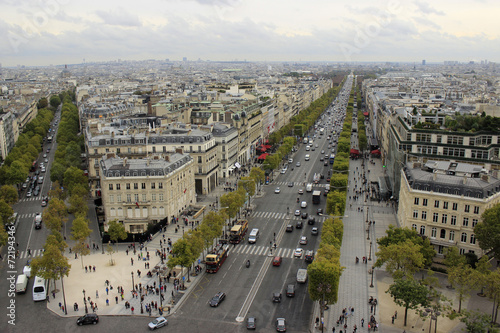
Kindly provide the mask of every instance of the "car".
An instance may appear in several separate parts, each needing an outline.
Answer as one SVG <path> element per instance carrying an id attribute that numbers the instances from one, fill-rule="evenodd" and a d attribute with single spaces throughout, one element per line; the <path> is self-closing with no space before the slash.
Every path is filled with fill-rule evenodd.
<path id="1" fill-rule="evenodd" d="M 36 188 L 33 192 L 33 196 L 38 196 L 39 194 L 39 190 L 37 189 Z"/>
<path id="2" fill-rule="evenodd" d="M 301 216 L 303 220 L 304 219 L 307 219 L 308 217 L 308 213 L 307 212 L 303 212 Z"/>
<path id="3" fill-rule="evenodd" d="M 324 157 L 322 155 L 320 158 L 320 161 L 324 161 Z"/>
<path id="4" fill-rule="evenodd" d="M 288 284 L 287 287 L 286 292 L 286 296 L 289 297 L 294 297 L 295 293 L 295 285 L 293 284 Z"/>
<path id="5" fill-rule="evenodd" d="M 295 210 L 295 214 L 293 215 L 297 216 L 300 216 L 301 214 L 300 210 L 296 209 L 298 210 Z"/>
<path id="6" fill-rule="evenodd" d="M 324 166 L 328 166 L 328 161 L 325 160 L 324 162 Z"/>
<path id="7" fill-rule="evenodd" d="M 275 256 L 273 259 L 272 265 L 275 266 L 280 266 L 282 262 L 282 257 L 280 256 Z"/>
<path id="8" fill-rule="evenodd" d="M 308 224 L 310 225 L 314 225 L 315 223 L 315 218 L 314 216 L 310 216 L 308 219 Z"/>
<path id="9" fill-rule="evenodd" d="M 277 318 L 276 321 L 276 330 L 279 332 L 286 332 L 286 322 L 285 318 Z"/>
<path id="10" fill-rule="evenodd" d="M 224 292 L 218 292 L 209 302 L 210 306 L 213 307 L 218 307 L 220 304 L 225 298 L 225 296 L 226 296 Z"/>
<path id="11" fill-rule="evenodd" d="M 303 250 L 302 248 L 298 248 L 296 249 L 295 249 L 294 253 L 294 257 L 296 257 L 300 258 L 303 254 Z"/>
<path id="12" fill-rule="evenodd" d="M 34 174 L 37 176 L 40 174 L 40 170 L 36 170 Z"/>
<path id="13" fill-rule="evenodd" d="M 45 177 L 41 176 L 38 178 L 38 184 L 43 184 L 44 178 Z"/>
<path id="14" fill-rule="evenodd" d="M 247 320 L 247 329 L 250 330 L 255 330 L 256 328 L 256 318 L 254 317 L 248 317 Z"/>
<path id="15" fill-rule="evenodd" d="M 311 151 L 315 151 L 315 147 L 313 147 L 315 146 L 311 147 Z"/>
<path id="16" fill-rule="evenodd" d="M 275 190 L 275 193 L 278 194 L 280 193 L 280 189 L 278 186 Z"/>
<path id="17" fill-rule="evenodd" d="M 292 232 L 293 230 L 293 225 L 289 224 L 288 224 L 286 228 L 286 232 Z"/>
<path id="18" fill-rule="evenodd" d="M 311 230 L 311 235 L 318 235 L 318 229 L 317 227 L 313 227 Z"/>
<path id="19" fill-rule="evenodd" d="M 79 325 L 94 324 L 94 325 L 98 323 L 99 322 L 99 318 L 97 314 L 93 313 L 88 313 L 83 316 L 78 318 L 76 322 L 78 326 Z"/>
<path id="20" fill-rule="evenodd" d="M 302 188 L 301 187 L 298 191 L 298 194 L 302 195 L 304 192 Z"/>
<path id="21" fill-rule="evenodd" d="M 158 328 L 162 327 L 168 324 L 168 320 L 162 316 L 160 317 L 158 317 L 154 320 L 148 324 L 148 326 L 150 330 L 154 330 Z"/>
<path id="22" fill-rule="evenodd" d="M 298 229 L 302 229 L 303 225 L 303 222 L 300 220 L 299 219 L 296 223 L 296 226 L 294 226 Z"/>
<path id="23" fill-rule="evenodd" d="M 299 163 L 298 161 L 296 164 L 296 167 L 300 167 L 301 165 L 300 161 Z"/>
<path id="24" fill-rule="evenodd" d="M 25 189 L 28 187 L 28 183 L 23 183 L 22 188 Z"/>
<path id="25" fill-rule="evenodd" d="M 47 157 L 46 159 L 45 157 L 44 162 L 47 163 L 49 162 Z"/>
<path id="26" fill-rule="evenodd" d="M 294 183 L 293 182 L 289 182 L 288 185 L 288 187 L 293 187 L 294 185 Z"/>
<path id="27" fill-rule="evenodd" d="M 317 211 L 317 215 L 322 215 L 323 213 L 323 209 L 322 208 L 318 208 Z"/>
<path id="28" fill-rule="evenodd" d="M 25 181 L 27 183 L 29 183 L 31 179 L 29 176 L 28 176 Z"/>
<path id="29" fill-rule="evenodd" d="M 302 201 L 300 206 L 302 207 L 300 208 L 307 208 L 307 202 L 306 201 Z"/>
<path id="30" fill-rule="evenodd" d="M 324 154 L 326 152 L 323 150 L 321 150 L 321 154 Z"/>
<path id="31" fill-rule="evenodd" d="M 293 163 L 293 159 L 291 158 L 289 158 L 288 161 L 289 164 Z"/>
<path id="32" fill-rule="evenodd" d="M 46 168 L 44 167 L 39 170 L 43 173 L 47 172 L 46 171 Z"/>
<path id="33" fill-rule="evenodd" d="M 274 292 L 272 295 L 272 300 L 274 303 L 278 303 L 281 302 L 282 295 L 281 292 Z"/>
<path id="34" fill-rule="evenodd" d="M 300 239 L 299 244 L 302 245 L 307 245 L 307 243 L 308 241 L 306 236 L 302 236 Z"/>
<path id="35" fill-rule="evenodd" d="M 42 200 L 41 205 L 41 207 L 46 207 L 47 205 L 47 201 L 46 200 Z"/>
<path id="36" fill-rule="evenodd" d="M 314 252 L 313 250 L 309 250 L 305 252 L 305 261 L 309 263 L 311 263 L 314 259 Z"/>
<path id="37" fill-rule="evenodd" d="M 308 144 L 305 149 L 307 151 L 311 150 L 310 149 L 310 147 Z"/>
<path id="38" fill-rule="evenodd" d="M 285 174 L 287 170 L 287 168 L 283 168 L 280 173 L 283 174 Z"/>
<path id="39" fill-rule="evenodd" d="M 43 158 L 46 158 L 47 156 L 47 154 L 43 154 Z"/>
<path id="40" fill-rule="evenodd" d="M 50 149 L 49 147 L 46 151 L 47 154 L 50 153 Z"/>
<path id="41" fill-rule="evenodd" d="M 32 195 L 32 191 L 33 190 L 29 189 L 26 194 L 26 197 L 31 197 Z"/>

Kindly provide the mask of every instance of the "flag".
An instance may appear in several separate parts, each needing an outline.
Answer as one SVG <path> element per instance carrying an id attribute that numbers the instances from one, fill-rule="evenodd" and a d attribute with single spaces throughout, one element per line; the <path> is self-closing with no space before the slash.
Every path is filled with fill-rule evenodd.
<path id="1" fill-rule="evenodd" d="M 136 203 L 135 203 L 138 208 L 139 206 L 138 202 L 137 201 Z"/>
<path id="2" fill-rule="evenodd" d="M 185 188 L 184 193 L 186 193 L 187 189 L 186 190 Z"/>

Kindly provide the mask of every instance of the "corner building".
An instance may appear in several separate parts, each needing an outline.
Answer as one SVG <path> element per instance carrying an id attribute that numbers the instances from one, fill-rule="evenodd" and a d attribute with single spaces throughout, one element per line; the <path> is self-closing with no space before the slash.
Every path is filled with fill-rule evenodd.
<path id="1" fill-rule="evenodd" d="M 105 217 L 105 231 L 109 221 L 117 220 L 124 224 L 126 231 L 132 233 L 141 233 L 146 231 L 149 223 L 156 223 L 166 218 L 177 215 L 196 200 L 195 187 L 195 164 L 189 155 L 176 153 L 171 155 L 159 155 L 141 159 L 131 159 L 115 157 L 113 153 L 103 157 L 100 163 L 100 179 L 102 186 L 102 195 Z"/>

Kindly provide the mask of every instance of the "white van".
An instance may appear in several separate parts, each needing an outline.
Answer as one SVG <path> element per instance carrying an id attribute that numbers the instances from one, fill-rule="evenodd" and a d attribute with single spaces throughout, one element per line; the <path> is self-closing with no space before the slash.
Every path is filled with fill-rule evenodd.
<path id="1" fill-rule="evenodd" d="M 47 297 L 45 283 L 45 279 L 41 278 L 42 277 L 35 276 L 34 280 L 33 289 L 33 301 L 41 301 L 46 300 L 46 295 Z"/>
<path id="2" fill-rule="evenodd" d="M 25 293 L 27 288 L 28 282 L 28 277 L 24 274 L 22 274 L 18 276 L 16 282 L 16 293 Z"/>
<path id="3" fill-rule="evenodd" d="M 313 187 L 312 183 L 308 183 L 306 186 L 306 192 L 310 192 L 312 191 L 312 187 Z"/>
<path id="4" fill-rule="evenodd" d="M 252 244 L 256 242 L 259 237 L 260 233 L 258 228 L 253 228 L 255 229 L 252 229 L 248 239 L 248 242 Z"/>
<path id="5" fill-rule="evenodd" d="M 305 161 L 309 161 L 310 160 L 310 156 L 311 155 L 307 154 L 305 156 Z"/>

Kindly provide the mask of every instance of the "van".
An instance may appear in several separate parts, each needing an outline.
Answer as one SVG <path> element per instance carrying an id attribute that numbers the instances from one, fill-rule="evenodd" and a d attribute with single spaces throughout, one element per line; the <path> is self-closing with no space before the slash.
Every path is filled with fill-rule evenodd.
<path id="1" fill-rule="evenodd" d="M 310 156 L 311 155 L 307 154 L 305 156 L 305 161 L 309 161 L 310 160 Z"/>
<path id="2" fill-rule="evenodd" d="M 41 213 L 37 213 L 35 217 L 34 223 L 35 227 L 35 229 L 41 229 L 42 225 L 42 217 Z"/>
<path id="3" fill-rule="evenodd" d="M 330 189 L 330 184 L 326 184 L 325 186 L 325 190 L 329 191 Z"/>
<path id="4" fill-rule="evenodd" d="M 21 274 L 17 277 L 16 284 L 16 293 L 25 293 L 27 288 L 28 282 L 28 278 L 25 274 Z"/>
<path id="5" fill-rule="evenodd" d="M 259 237 L 260 234 L 259 229 L 255 228 L 251 230 L 248 240 L 248 242 L 252 244 L 256 242 Z"/>
<path id="6" fill-rule="evenodd" d="M 306 186 L 306 192 L 311 192 L 312 190 L 312 183 L 308 183 Z"/>

